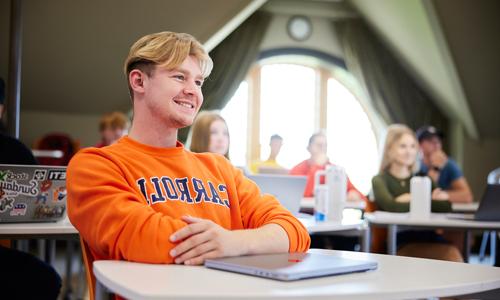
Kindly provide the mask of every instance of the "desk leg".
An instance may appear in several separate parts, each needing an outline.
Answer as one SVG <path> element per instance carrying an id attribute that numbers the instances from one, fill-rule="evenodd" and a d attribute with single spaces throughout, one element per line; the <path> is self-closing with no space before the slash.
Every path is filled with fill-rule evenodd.
<path id="1" fill-rule="evenodd" d="M 493 266 L 495 266 L 496 260 L 496 238 L 497 232 L 495 231 L 491 231 L 490 234 L 490 255 L 491 259 L 490 261 Z"/>
<path id="2" fill-rule="evenodd" d="M 361 243 L 362 247 L 362 251 L 368 253 L 370 252 L 371 237 L 370 235 L 371 231 L 371 227 L 368 225 L 369 226 L 365 226 L 365 227 L 362 234 L 362 239 Z"/>
<path id="3" fill-rule="evenodd" d="M 468 263 L 469 262 L 470 252 L 470 230 L 465 230 L 464 244 L 463 247 L 463 256 L 464 262 Z"/>
<path id="4" fill-rule="evenodd" d="M 388 254 L 392 255 L 396 255 L 397 243 L 397 225 L 391 224 L 392 225 L 388 225 L 388 231 L 387 244 L 387 248 Z"/>
<path id="5" fill-rule="evenodd" d="M 72 266 L 73 250 L 73 245 L 74 241 L 72 240 L 66 240 L 66 266 L 65 271 L 66 283 L 64 295 L 64 299 L 71 299 L 72 297 L 73 292 L 72 287 Z"/>
<path id="6" fill-rule="evenodd" d="M 107 299 L 107 289 L 101 284 L 99 280 L 96 280 L 95 289 L 95 300 L 102 300 Z"/>

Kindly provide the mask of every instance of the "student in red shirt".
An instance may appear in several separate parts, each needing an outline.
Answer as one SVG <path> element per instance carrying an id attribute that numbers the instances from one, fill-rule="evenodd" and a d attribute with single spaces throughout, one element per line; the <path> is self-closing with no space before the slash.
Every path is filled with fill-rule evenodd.
<path id="1" fill-rule="evenodd" d="M 317 171 L 324 170 L 327 165 L 332 165 L 327 156 L 327 140 L 326 136 L 323 132 L 319 132 L 312 135 L 309 140 L 307 149 L 311 156 L 291 169 L 289 175 L 299 175 L 308 177 L 304 193 L 304 197 L 311 197 L 314 195 L 315 175 Z M 347 181 L 347 201 L 357 201 L 366 200 L 366 197 L 358 191 L 348 178 Z M 322 179 L 322 183 L 324 183 L 324 179 Z"/>

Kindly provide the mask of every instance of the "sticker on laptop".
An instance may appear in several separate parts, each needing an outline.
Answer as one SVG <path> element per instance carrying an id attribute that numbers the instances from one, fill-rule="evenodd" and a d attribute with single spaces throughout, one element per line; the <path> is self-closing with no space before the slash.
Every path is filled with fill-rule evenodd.
<path id="1" fill-rule="evenodd" d="M 10 215 L 13 216 L 25 216 L 27 209 L 27 205 L 24 203 L 16 203 L 13 208 L 10 212 Z"/>

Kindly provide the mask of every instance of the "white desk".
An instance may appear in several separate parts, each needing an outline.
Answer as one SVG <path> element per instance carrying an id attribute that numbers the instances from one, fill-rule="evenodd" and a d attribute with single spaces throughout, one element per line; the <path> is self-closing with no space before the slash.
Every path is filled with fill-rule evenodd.
<path id="1" fill-rule="evenodd" d="M 452 203 L 452 212 L 474 212 L 478 209 L 479 203 L 477 202 L 470 203 Z M 302 198 L 300 206 L 303 209 L 310 210 L 314 210 L 314 198 L 310 197 L 305 197 L 307 198 Z M 364 210 L 366 207 L 366 203 L 363 201 L 347 201 L 345 208 L 348 208 Z"/>
<path id="2" fill-rule="evenodd" d="M 432 213 L 430 219 L 411 219 L 408 213 L 395 213 L 378 211 L 373 213 L 365 213 L 365 219 L 369 221 L 370 227 L 372 224 L 389 227 L 388 228 L 387 249 L 389 254 L 396 254 L 397 232 L 399 226 L 406 226 L 428 228 L 443 228 L 464 229 L 467 231 L 466 238 L 469 235 L 468 230 L 474 229 L 481 230 L 491 230 L 496 231 L 500 230 L 500 222 L 486 222 L 471 220 L 452 219 L 447 217 L 447 214 L 439 213 Z"/>
<path id="3" fill-rule="evenodd" d="M 478 202 L 473 202 L 471 203 L 452 203 L 452 211 L 455 212 L 473 213 L 478 210 L 479 204 Z"/>
<path id="4" fill-rule="evenodd" d="M 141 264 L 121 261 L 95 261 L 93 267 L 96 278 L 96 299 L 101 299 L 103 288 L 129 299 L 349 299 L 398 299 L 440 297 L 468 294 L 500 288 L 500 268 L 423 259 L 356 252 L 314 249 L 309 251 L 323 253 L 355 259 L 368 259 L 377 261 L 379 265 L 378 269 L 373 271 L 290 282 L 284 282 L 210 269 L 199 266 Z"/>
<path id="5" fill-rule="evenodd" d="M 361 247 L 362 251 L 366 252 L 370 252 L 370 232 L 369 228 L 364 220 L 356 219 L 344 219 L 340 222 L 325 221 L 319 222 L 315 221 L 314 217 L 309 218 L 298 218 L 306 228 L 310 234 L 319 233 L 347 232 L 355 232 L 359 236 L 361 236 Z"/>
<path id="6" fill-rule="evenodd" d="M 309 210 L 313 210 L 314 208 L 314 198 L 312 197 L 304 197 L 306 198 L 302 198 L 300 205 L 301 209 Z M 364 210 L 366 207 L 366 203 L 363 201 L 346 201 L 345 206 L 345 208 L 349 208 L 356 209 Z"/>
<path id="7" fill-rule="evenodd" d="M 29 223 L 18 223 L 0 224 L 0 236 L 3 238 L 55 238 L 60 236 L 64 236 L 68 237 L 73 236 L 77 236 L 78 232 L 74 226 L 70 223 L 68 219 L 64 219 L 57 222 Z"/>

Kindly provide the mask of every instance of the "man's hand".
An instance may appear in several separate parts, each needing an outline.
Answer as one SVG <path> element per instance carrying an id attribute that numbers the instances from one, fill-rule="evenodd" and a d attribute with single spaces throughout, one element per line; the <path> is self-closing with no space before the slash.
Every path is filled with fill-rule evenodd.
<path id="1" fill-rule="evenodd" d="M 440 169 L 442 169 L 445 165 L 447 162 L 448 158 L 446 154 L 441 150 L 438 150 L 431 154 L 430 159 L 430 163 L 432 167 L 436 167 Z"/>
<path id="2" fill-rule="evenodd" d="M 401 203 L 409 203 L 411 199 L 411 197 L 410 193 L 406 193 L 402 194 L 400 196 L 396 197 L 395 201 Z"/>
<path id="3" fill-rule="evenodd" d="M 435 200 L 444 201 L 449 200 L 449 195 L 448 193 L 444 191 L 439 188 L 437 188 L 432 191 L 432 199 Z"/>
<path id="4" fill-rule="evenodd" d="M 245 244 L 237 232 L 228 230 L 215 223 L 210 220 L 187 216 L 183 216 L 181 219 L 189 224 L 170 236 L 170 242 L 179 242 L 177 246 L 170 251 L 170 255 L 173 257 L 176 264 L 197 265 L 203 264 L 205 259 L 210 258 L 214 258 L 228 256 L 235 256 L 245 254 Z"/>

